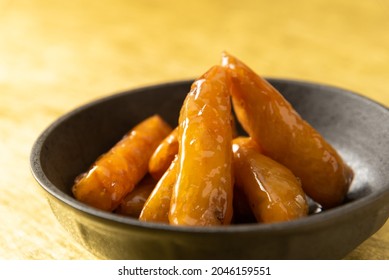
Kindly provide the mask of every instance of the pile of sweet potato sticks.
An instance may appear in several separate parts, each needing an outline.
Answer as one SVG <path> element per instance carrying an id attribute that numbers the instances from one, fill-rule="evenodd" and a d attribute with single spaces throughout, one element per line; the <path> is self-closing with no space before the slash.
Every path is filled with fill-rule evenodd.
<path id="1" fill-rule="evenodd" d="M 172 128 L 158 115 L 151 116 L 140 123 L 128 133 L 109 151 L 98 158 L 88 171 L 77 177 L 72 190 L 75 198 L 93 207 L 137 218 L 143 221 L 190 226 L 204 226 L 225 225 L 248 221 L 266 223 L 288 221 L 308 215 L 308 197 L 326 209 L 338 206 L 343 202 L 353 178 L 353 173 L 333 147 L 309 124 L 301 118 L 288 101 L 269 83 L 236 58 L 224 52 L 220 65 L 215 65 L 193 83 L 182 106 L 176 128 Z M 237 120 L 247 133 L 246 137 L 237 135 L 232 109 L 235 111 Z"/>

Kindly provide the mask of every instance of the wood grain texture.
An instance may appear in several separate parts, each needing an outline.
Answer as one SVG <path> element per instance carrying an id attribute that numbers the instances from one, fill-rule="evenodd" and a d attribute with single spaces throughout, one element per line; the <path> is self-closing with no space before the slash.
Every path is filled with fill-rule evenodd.
<path id="1" fill-rule="evenodd" d="M 26 1 L 0 0 L 0 213 L 1 259 L 96 259 L 90 253 L 73 241 L 55 219 L 45 199 L 31 175 L 29 168 L 29 155 L 32 144 L 44 128 L 61 115 L 84 103 L 122 90 L 156 83 L 197 77 L 212 65 L 219 62 L 221 52 L 225 50 L 239 57 L 262 75 L 319 82 L 353 90 L 389 107 L 389 18 L 389 2 L 383 0 L 363 1 L 312 0 L 236 1 L 164 1 L 160 0 L 140 1 L 93 1 L 89 0 L 73 1 L 44 0 Z M 348 259 L 389 259 L 389 222 L 384 227 L 349 255 Z"/>

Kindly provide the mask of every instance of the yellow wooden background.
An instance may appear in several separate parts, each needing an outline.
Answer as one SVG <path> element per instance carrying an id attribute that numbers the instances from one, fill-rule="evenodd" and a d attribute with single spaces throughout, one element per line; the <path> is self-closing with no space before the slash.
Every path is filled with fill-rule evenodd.
<path id="1" fill-rule="evenodd" d="M 226 50 L 240 58 L 262 75 L 320 82 L 353 90 L 389 107 L 389 0 L 356 1 L 352 0 L 265 0 L 182 1 L 156 0 L 133 1 L 105 0 L 98 1 L 0 0 L 0 252 L 0 259 L 92 259 L 96 258 L 75 242 L 56 221 L 30 173 L 29 166 L 29 155 L 32 144 L 44 128 L 61 115 L 84 103 L 119 91 L 156 83 L 197 77 L 219 60 L 221 51 Z M 349 259 L 389 259 L 389 222 L 383 228 L 349 255 Z"/>

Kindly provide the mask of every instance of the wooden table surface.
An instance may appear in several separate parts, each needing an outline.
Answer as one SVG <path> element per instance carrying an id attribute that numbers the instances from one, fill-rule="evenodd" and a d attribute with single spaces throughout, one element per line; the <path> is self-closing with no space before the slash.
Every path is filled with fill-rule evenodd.
<path id="1" fill-rule="evenodd" d="M 54 218 L 44 197 L 32 177 L 29 167 L 29 154 L 34 141 L 47 126 L 58 117 L 84 103 L 119 91 L 156 83 L 197 77 L 218 61 L 222 51 L 226 50 L 240 58 L 262 75 L 320 82 L 350 89 L 389 107 L 389 2 L 385 0 L 357 1 L 351 0 L 241 1 L 172 1 L 154 0 L 138 1 L 112 0 L 52 1 L 46 0 L 24 1 L 0 0 L 0 235 L 0 259 L 97 259 L 73 240 Z M 383 228 L 348 255 L 347 259 L 389 259 L 389 221 Z"/>

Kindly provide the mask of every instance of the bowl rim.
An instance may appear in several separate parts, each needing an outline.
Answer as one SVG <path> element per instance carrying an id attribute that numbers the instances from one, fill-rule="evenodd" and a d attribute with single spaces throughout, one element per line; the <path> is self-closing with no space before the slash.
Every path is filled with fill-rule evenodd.
<path id="1" fill-rule="evenodd" d="M 382 189 L 369 194 L 365 197 L 359 199 L 322 212 L 299 219 L 285 222 L 279 222 L 267 224 L 260 223 L 246 224 L 237 224 L 225 226 L 204 227 L 186 226 L 173 226 L 168 224 L 164 224 L 151 222 L 142 222 L 137 219 L 101 210 L 85 204 L 58 189 L 45 175 L 40 162 L 40 155 L 46 138 L 57 126 L 67 119 L 86 109 L 107 101 L 113 99 L 119 98 L 124 95 L 171 86 L 188 85 L 194 81 L 194 79 L 185 79 L 143 86 L 114 93 L 108 95 L 86 103 L 60 116 L 44 129 L 32 145 L 30 156 L 30 170 L 34 178 L 43 190 L 52 197 L 76 210 L 92 217 L 120 224 L 124 226 L 141 228 L 145 230 L 157 230 L 167 232 L 196 233 L 221 233 L 230 234 L 242 232 L 257 232 L 279 234 L 289 234 L 292 232 L 301 232 L 315 228 L 320 229 L 339 220 L 345 219 L 346 216 L 351 215 L 357 210 L 364 209 L 370 205 L 382 200 L 389 200 L 389 184 Z M 264 77 L 271 83 L 284 83 L 326 89 L 369 103 L 389 116 L 389 108 L 367 97 L 355 92 L 336 86 L 302 80 L 270 77 Z"/>

